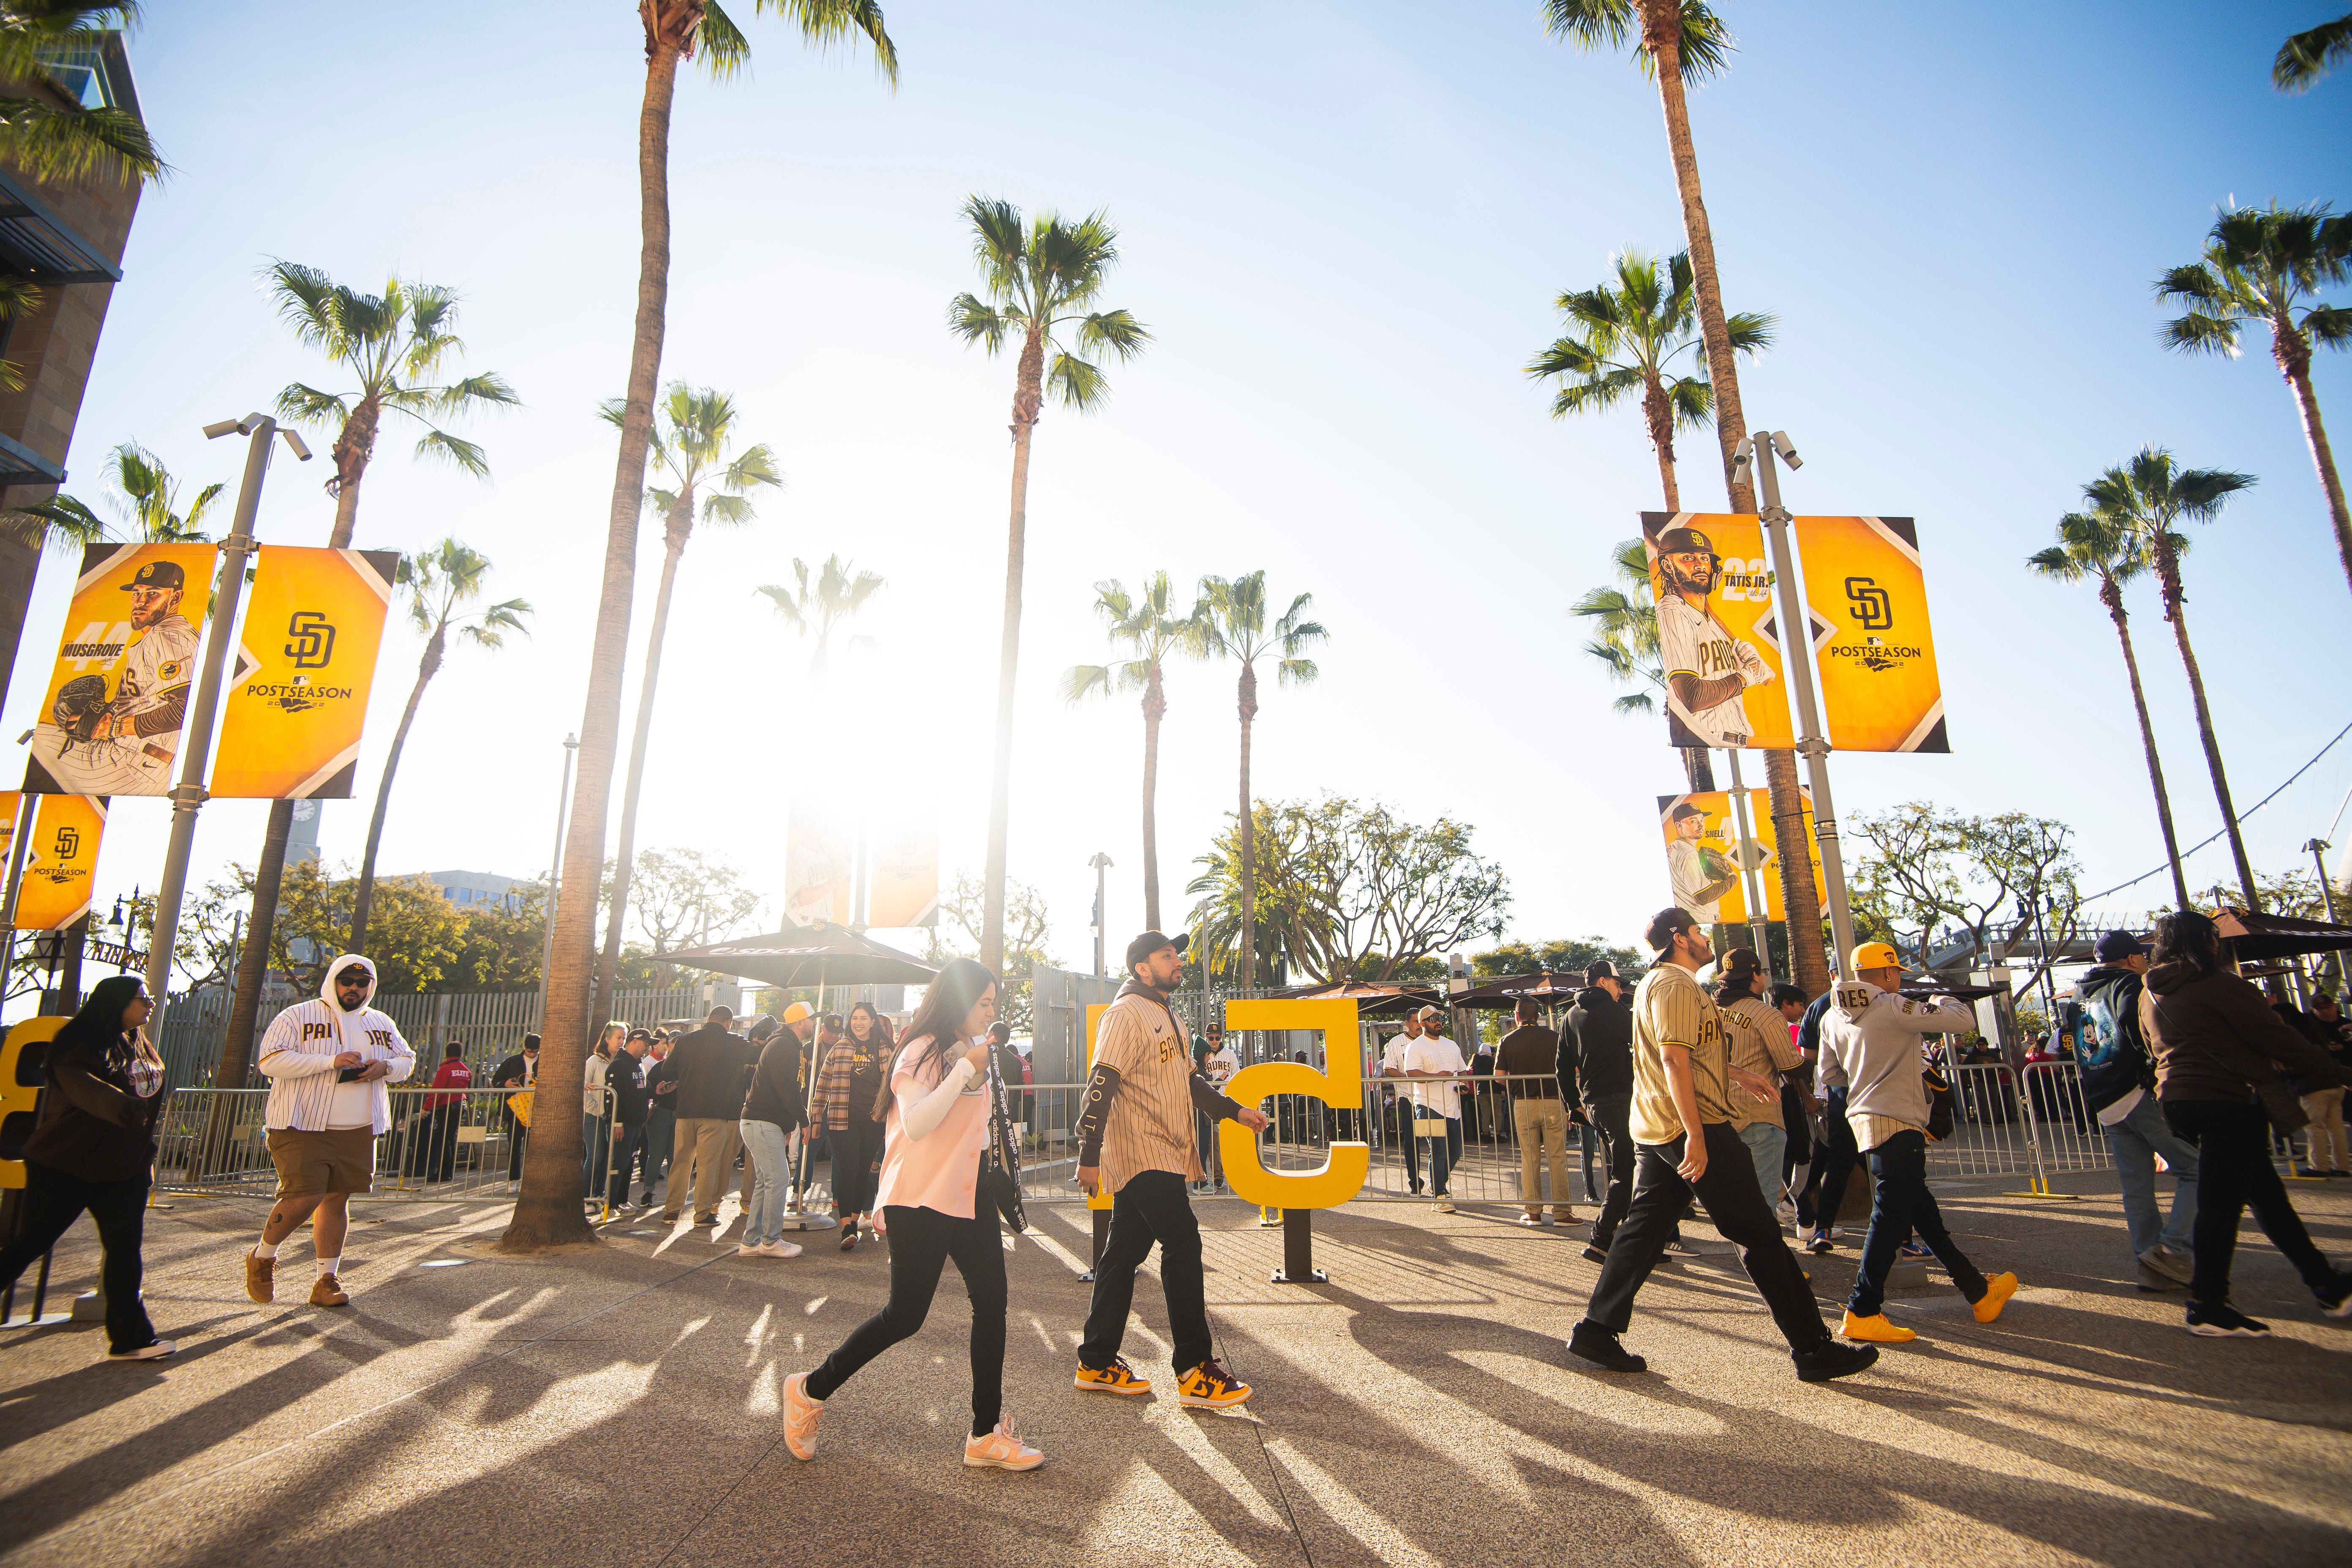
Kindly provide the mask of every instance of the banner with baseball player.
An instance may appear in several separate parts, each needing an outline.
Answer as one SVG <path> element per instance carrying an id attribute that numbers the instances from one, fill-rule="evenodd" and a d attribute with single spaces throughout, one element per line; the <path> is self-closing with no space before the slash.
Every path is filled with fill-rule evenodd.
<path id="1" fill-rule="evenodd" d="M 868 927 L 889 929 L 933 927 L 939 919 L 938 829 L 936 820 L 894 821 L 873 832 L 866 919 Z"/>
<path id="2" fill-rule="evenodd" d="M 236 654 L 236 668 L 222 701 L 219 742 L 209 787 L 214 797 L 293 799 L 350 798 L 353 793 L 361 739 L 399 557 L 398 552 L 272 545 L 260 548 Z"/>
<path id="3" fill-rule="evenodd" d="M 46 795 L 164 795 L 169 792 L 196 664 L 216 547 L 200 543 L 94 544 L 85 550 L 56 661 L 28 746 L 25 790 Z"/>
<path id="4" fill-rule="evenodd" d="M 852 814 L 816 795 L 794 795 L 789 800 L 785 865 L 784 915 L 791 924 L 845 923 L 851 921 L 856 825 Z"/>
<path id="5" fill-rule="evenodd" d="M 1822 717 L 1831 742 L 1839 751 L 1949 752 L 1915 521 L 1909 517 L 1796 517 L 1792 524 L 1811 611 L 1822 634 L 1816 644 Z"/>
<path id="6" fill-rule="evenodd" d="M 107 803 L 88 795 L 43 795 L 37 806 L 13 923 L 18 931 L 55 931 L 66 929 L 89 912 L 91 905 L 95 867 L 107 818 Z"/>
<path id="7" fill-rule="evenodd" d="M 1775 579 L 1758 518 L 1741 514 L 1643 513 L 1643 540 L 1651 573 L 1671 744 L 1685 749 L 1700 747 L 1790 749 L 1797 739 L 1781 677 L 1784 657 L 1772 590 Z"/>
<path id="8" fill-rule="evenodd" d="M 1764 919 L 1777 922 L 1787 919 L 1778 868 L 1780 847 L 1767 788 L 1748 790 L 1751 846 L 1744 857 L 1729 791 L 1698 792 L 1656 797 L 1675 903 L 1706 924 L 1744 925 L 1749 921 L 1741 871 L 1744 860 L 1756 868 L 1765 904 Z M 1819 900 L 1827 899 L 1817 844 L 1811 836 L 1812 809 L 1809 793 L 1801 789 L 1805 815 L 1805 839 Z"/>

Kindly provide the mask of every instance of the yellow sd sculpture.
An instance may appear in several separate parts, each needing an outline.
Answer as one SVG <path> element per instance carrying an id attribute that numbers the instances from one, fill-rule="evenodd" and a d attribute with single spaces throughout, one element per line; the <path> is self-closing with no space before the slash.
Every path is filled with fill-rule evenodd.
<path id="1" fill-rule="evenodd" d="M 1290 1094 L 1319 1100 L 1337 1110 L 1351 1113 L 1362 1111 L 1361 1049 L 1357 1003 L 1351 999 L 1260 999 L 1229 1001 L 1225 1005 L 1226 1030 L 1312 1029 L 1324 1035 L 1326 1070 L 1319 1072 L 1304 1063 L 1264 1062 L 1242 1069 L 1223 1087 L 1226 1094 L 1244 1106 L 1255 1106 L 1269 1095 Z M 1328 1207 L 1344 1204 L 1360 1192 L 1369 1173 L 1370 1151 L 1366 1142 L 1332 1141 L 1325 1164 L 1317 1170 L 1273 1172 L 1264 1167 L 1255 1134 L 1234 1121 L 1223 1121 L 1216 1128 L 1226 1177 L 1235 1194 L 1264 1206 L 1287 1210 Z"/>
<path id="2" fill-rule="evenodd" d="M 59 1016 L 46 1016 L 26 1020 L 8 1029 L 0 1049 L 0 1189 L 22 1189 L 26 1184 L 26 1174 L 21 1153 L 32 1132 L 40 1084 L 46 1081 L 45 1072 L 29 1079 L 22 1070 L 26 1047 L 54 1039 L 69 1019 Z"/>

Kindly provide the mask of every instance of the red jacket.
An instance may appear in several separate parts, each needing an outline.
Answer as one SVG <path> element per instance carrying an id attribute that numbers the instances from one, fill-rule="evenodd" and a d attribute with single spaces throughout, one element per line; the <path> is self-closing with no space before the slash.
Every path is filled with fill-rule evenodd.
<path id="1" fill-rule="evenodd" d="M 452 1058 L 444 1061 L 432 1079 L 431 1087 L 436 1089 L 465 1089 L 470 1086 L 472 1076 L 470 1069 L 462 1060 Z M 425 1097 L 425 1105 L 428 1111 L 458 1102 L 464 1097 L 460 1094 L 433 1094 Z"/>

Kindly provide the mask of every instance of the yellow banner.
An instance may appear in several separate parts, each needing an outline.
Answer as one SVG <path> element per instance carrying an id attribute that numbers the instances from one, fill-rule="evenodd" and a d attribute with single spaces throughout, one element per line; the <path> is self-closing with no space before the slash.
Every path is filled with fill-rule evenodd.
<path id="1" fill-rule="evenodd" d="M 25 789 L 40 794 L 160 796 L 168 794 L 197 661 L 216 548 L 209 543 L 95 544 L 87 548 L 67 616 L 57 662 L 42 696 L 29 747 Z"/>
<path id="2" fill-rule="evenodd" d="M 1823 721 L 1832 746 L 1841 751 L 1949 752 L 1915 520 L 1898 517 L 1799 517 L 1792 522 L 1811 614 L 1820 628 L 1816 644 Z"/>
<path id="3" fill-rule="evenodd" d="M 1656 797 L 1675 904 L 1705 923 L 1743 925 L 1749 921 L 1742 864 L 1755 865 L 1769 921 L 1787 919 L 1781 889 L 1778 832 L 1770 813 L 1768 789 L 1747 791 L 1752 848 L 1742 854 L 1738 824 L 1733 815 L 1731 791 L 1698 792 Z M 1819 900 L 1827 896 L 1812 828 L 1812 809 L 1809 793 L 1800 790 L 1805 814 L 1804 838 Z"/>
<path id="4" fill-rule="evenodd" d="M 1784 655 L 1772 590 L 1775 581 L 1758 518 L 1748 514 L 1644 513 L 1641 515 L 1655 605 L 1671 744 L 1678 748 L 1708 747 L 1791 748 L 1796 737 L 1782 678 Z"/>
<path id="5" fill-rule="evenodd" d="M 829 922 L 845 924 L 855 918 L 852 904 L 856 832 L 854 816 L 824 796 L 795 794 L 789 801 L 785 863 L 784 914 L 788 924 L 806 926 Z"/>
<path id="6" fill-rule="evenodd" d="M 53 931 L 65 929 L 87 912 L 91 905 L 94 869 L 107 817 L 107 804 L 89 795 L 43 795 L 37 808 L 13 924 L 19 931 Z"/>
<path id="7" fill-rule="evenodd" d="M 872 928 L 894 929 L 936 926 L 939 913 L 938 833 L 936 820 L 896 823 L 875 832 L 868 874 L 866 924 Z"/>
<path id="8" fill-rule="evenodd" d="M 209 787 L 214 796 L 254 798 L 348 798 L 352 795 L 366 709 L 398 561 L 398 552 L 274 546 L 261 548 L 236 651 L 236 668 L 222 704 L 220 739 Z"/>

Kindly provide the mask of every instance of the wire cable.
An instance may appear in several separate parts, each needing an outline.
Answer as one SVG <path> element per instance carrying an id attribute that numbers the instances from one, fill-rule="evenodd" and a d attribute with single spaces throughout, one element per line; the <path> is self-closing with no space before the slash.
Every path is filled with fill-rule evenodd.
<path id="1" fill-rule="evenodd" d="M 2348 734 L 2352 734 L 2352 723 L 2347 723 L 2305 764 L 2279 786 L 2251 807 L 2238 814 L 2237 822 L 2240 826 L 2288 788 Z M 2171 864 L 2168 861 L 2139 876 L 2100 893 L 2077 900 L 2077 904 L 2091 904 L 2167 871 Z M 2223 837 L 2228 830 L 2226 826 L 2181 853 L 2182 859 Z"/>

